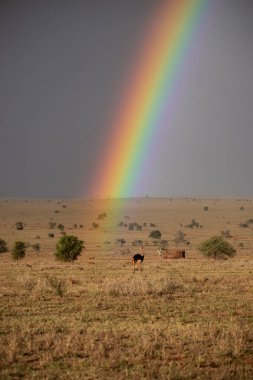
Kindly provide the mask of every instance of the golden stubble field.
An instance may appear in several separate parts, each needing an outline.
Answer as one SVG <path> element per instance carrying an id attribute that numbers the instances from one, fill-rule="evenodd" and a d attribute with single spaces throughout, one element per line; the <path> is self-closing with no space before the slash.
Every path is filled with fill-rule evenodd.
<path id="1" fill-rule="evenodd" d="M 113 200 L 29 200 L 1 199 L 0 204 L 0 237 L 6 241 L 10 251 L 15 241 L 20 240 L 30 244 L 25 258 L 16 262 L 12 260 L 10 253 L 0 253 L 0 379 L 107 379 L 112 377 L 119 379 L 253 379 L 253 222 L 253 200 L 236 199 L 160 199 L 144 198 L 125 201 Z M 214 263 L 202 257 L 197 249 L 198 243 L 214 235 L 220 235 L 221 231 L 229 231 L 231 236 L 228 240 L 238 252 L 233 259 Z M 57 262 L 54 257 L 55 246 L 62 233 L 57 226 L 63 223 L 65 232 L 76 236 L 84 240 L 85 249 L 79 259 L 73 263 Z M 188 244 L 180 244 L 180 248 L 186 249 L 186 259 L 167 259 L 161 262 L 156 252 L 156 240 L 149 238 L 150 232 L 156 228 L 163 234 L 161 240 L 167 240 L 171 250 L 176 248 L 174 239 L 178 230 L 184 231 Z M 131 258 L 134 253 L 140 252 L 140 247 L 131 245 L 136 240 L 143 240 L 145 256 L 141 272 L 132 273 Z M 142 226 L 142 230 L 128 230 L 129 222 Z M 18 231 L 14 224 L 21 221 L 25 224 L 24 230 Z M 40 253 L 34 252 L 31 246 L 36 243 L 40 244 Z M 125 239 L 126 243 L 121 247 L 115 243 L 115 239 Z M 193 218 L 201 227 L 188 228 Z M 106 218 L 97 218 L 105 212 Z M 96 229 L 92 223 L 100 224 Z"/>

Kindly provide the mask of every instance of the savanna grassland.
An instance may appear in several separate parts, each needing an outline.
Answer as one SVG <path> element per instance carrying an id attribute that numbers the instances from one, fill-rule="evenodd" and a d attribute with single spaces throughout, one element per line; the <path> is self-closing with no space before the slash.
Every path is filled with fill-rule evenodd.
<path id="1" fill-rule="evenodd" d="M 29 244 L 25 258 L 14 262 L 10 252 L 0 254 L 0 379 L 178 379 L 253 379 L 253 200 L 189 199 L 159 199 L 145 198 L 130 200 L 123 205 L 121 200 L 29 200 L 1 199 L 0 204 L 0 238 L 6 241 L 10 251 L 15 241 L 22 240 Z M 236 257 L 227 260 L 214 262 L 201 256 L 197 249 L 199 243 L 214 235 L 220 235 L 224 230 L 228 241 L 237 251 Z M 68 235 L 75 235 L 84 241 L 85 248 L 78 260 L 72 263 L 63 263 L 55 260 L 54 253 L 56 243 L 64 232 Z M 161 262 L 156 252 L 160 240 L 166 240 L 171 251 L 177 247 L 174 240 L 178 230 L 185 234 L 185 241 L 177 244 L 186 251 L 186 259 L 166 259 Z M 142 240 L 145 256 L 141 271 L 132 272 L 131 259 L 134 253 L 141 252 L 140 246 L 133 246 L 133 242 Z M 161 239 L 150 238 L 149 233 L 158 229 L 162 234 Z M 23 222 L 24 230 L 17 230 L 15 222 Z M 123 247 L 114 242 L 118 239 L 124 239 Z M 36 252 L 33 247 L 38 243 L 41 249 Z M 129 223 L 134 223 L 134 230 L 129 230 Z"/>

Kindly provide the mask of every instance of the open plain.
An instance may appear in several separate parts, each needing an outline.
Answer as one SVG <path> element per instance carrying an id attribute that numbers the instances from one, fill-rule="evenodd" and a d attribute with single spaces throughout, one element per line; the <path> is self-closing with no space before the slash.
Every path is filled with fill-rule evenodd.
<path id="1" fill-rule="evenodd" d="M 26 255 L 22 260 L 14 261 L 9 252 L 0 254 L 0 379 L 7 379 L 127 379 L 253 379 L 253 199 L 235 199 L 147 198 L 127 200 L 36 200 L 0 199 L 0 238 L 5 240 L 10 251 L 15 241 L 22 240 L 28 244 Z M 200 242 L 222 232 L 237 251 L 235 258 L 215 262 L 202 257 L 197 248 Z M 56 243 L 64 233 L 77 236 L 84 241 L 85 248 L 79 258 L 73 263 L 56 262 L 54 254 Z M 169 250 L 186 249 L 186 259 L 160 259 L 156 252 L 162 240 Z M 131 261 L 133 254 L 140 253 L 143 244 L 145 257 L 141 271 L 132 272 Z M 160 239 L 148 237 L 153 230 L 159 230 L 162 235 Z M 175 243 L 178 230 L 184 233 L 184 241 Z M 24 227 L 21 231 L 16 228 L 16 222 L 22 222 Z M 34 244 L 39 244 L 39 251 L 34 249 Z"/>

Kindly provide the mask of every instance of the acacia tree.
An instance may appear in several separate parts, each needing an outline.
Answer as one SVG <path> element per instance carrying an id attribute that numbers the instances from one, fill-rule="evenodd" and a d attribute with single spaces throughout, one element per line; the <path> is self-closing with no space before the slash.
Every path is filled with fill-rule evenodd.
<path id="1" fill-rule="evenodd" d="M 199 249 L 202 254 L 207 257 L 215 259 L 224 259 L 228 257 L 232 257 L 236 254 L 236 250 L 226 241 L 225 241 L 223 237 L 219 236 L 213 236 L 199 245 Z"/>

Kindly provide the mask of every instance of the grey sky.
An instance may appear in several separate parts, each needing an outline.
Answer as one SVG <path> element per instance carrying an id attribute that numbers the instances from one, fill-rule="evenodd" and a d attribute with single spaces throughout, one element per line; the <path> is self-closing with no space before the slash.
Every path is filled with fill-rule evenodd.
<path id="1" fill-rule="evenodd" d="M 0 167 L 1 176 L 0 196 L 47 197 L 71 197 L 90 196 L 87 191 L 97 157 L 102 150 L 104 139 L 108 138 L 108 121 L 113 117 L 124 84 L 146 23 L 159 2 L 150 0 L 108 0 L 56 1 L 52 0 L 30 1 L 7 0 L 0 3 Z M 191 46 L 192 50 L 182 68 L 183 89 L 178 98 L 179 106 L 173 116 L 173 125 L 159 137 L 159 155 L 140 174 L 140 181 L 133 195 L 176 196 L 253 196 L 253 151 L 251 146 L 253 141 L 253 45 L 253 2 L 245 0 L 212 0 L 199 35 Z"/>

